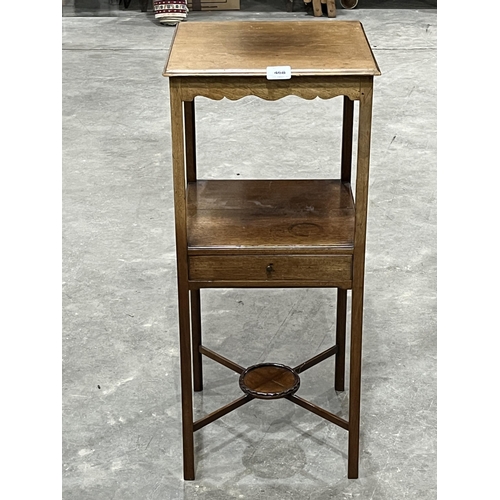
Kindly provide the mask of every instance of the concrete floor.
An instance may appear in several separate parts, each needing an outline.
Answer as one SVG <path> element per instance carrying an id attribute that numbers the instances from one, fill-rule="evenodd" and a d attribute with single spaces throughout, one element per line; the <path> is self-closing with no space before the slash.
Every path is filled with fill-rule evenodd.
<path id="1" fill-rule="evenodd" d="M 196 433 L 197 480 L 186 483 L 182 477 L 176 281 L 167 80 L 161 74 L 174 29 L 156 24 L 152 12 L 127 11 L 111 17 L 63 17 L 63 496 L 64 500 L 251 499 L 436 499 L 436 9 L 361 8 L 351 11 L 339 9 L 337 20 L 361 19 L 383 73 L 375 82 L 372 158 L 366 272 L 365 332 L 362 399 L 360 479 L 346 479 L 347 433 L 286 401 L 252 402 Z M 247 98 L 236 102 L 197 100 L 200 175 L 206 178 L 319 177 L 339 159 L 340 99 L 305 101 L 290 97 L 273 103 Z M 295 364 L 331 345 L 335 313 L 335 293 L 323 290 L 225 290 L 201 292 L 206 345 L 245 365 L 267 360 Z M 209 360 L 205 362 L 206 390 L 194 397 L 197 417 L 240 395 L 236 375 Z M 347 397 L 331 389 L 332 359 L 304 373 L 299 394 L 346 417 Z M 336 22 L 276 9 L 265 12 L 254 5 L 238 12 L 190 13 L 188 22 L 227 19 L 307 19 L 313 22 Z"/>

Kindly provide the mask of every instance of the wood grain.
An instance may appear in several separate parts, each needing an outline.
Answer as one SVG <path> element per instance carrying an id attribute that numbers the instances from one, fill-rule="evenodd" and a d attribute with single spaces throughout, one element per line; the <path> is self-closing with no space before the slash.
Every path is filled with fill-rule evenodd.
<path id="1" fill-rule="evenodd" d="M 207 281 L 199 281 L 193 280 L 189 281 L 189 288 L 192 290 L 207 288 L 333 288 L 352 289 L 352 281 L 328 281 L 323 279 L 319 280 L 275 280 L 257 280 L 253 281 L 249 280 Z"/>
<path id="2" fill-rule="evenodd" d="M 349 184 L 336 180 L 235 180 L 204 180 L 188 184 L 188 238 L 189 254 L 211 254 L 215 251 L 235 254 L 264 253 L 297 253 L 299 249 L 303 252 L 312 249 L 330 254 L 335 253 L 347 254 L 352 253 L 354 240 L 354 206 Z"/>
<path id="3" fill-rule="evenodd" d="M 296 392 L 300 385 L 300 378 L 288 367 L 282 365 L 267 363 L 250 367 L 241 374 L 240 381 L 240 388 L 245 392 L 256 398 L 263 399 L 276 399 L 287 395 Z"/>
<path id="4" fill-rule="evenodd" d="M 193 280 L 208 280 L 212 281 L 223 280 L 266 280 L 270 282 L 276 280 L 318 280 L 322 279 L 330 281 L 349 281 L 352 277 L 352 257 L 348 255 L 318 256 L 286 256 L 272 255 L 238 256 L 234 255 L 220 256 L 197 256 L 189 258 L 189 277 Z"/>
<path id="5" fill-rule="evenodd" d="M 175 220 L 176 236 L 177 270 L 180 349 L 181 381 L 182 421 L 183 445 L 184 479 L 193 480 L 195 476 L 194 461 L 193 414 L 191 360 L 190 317 L 187 258 L 185 175 L 184 156 L 184 136 L 183 109 L 178 87 L 175 82 L 171 82 L 170 91 L 171 126 L 172 148 L 172 159 L 174 183 Z"/>
<path id="6" fill-rule="evenodd" d="M 360 100 L 360 89 L 366 76 L 319 76 L 315 77 L 305 76 L 297 76 L 289 80 L 269 80 L 261 76 L 250 76 L 246 77 L 236 76 L 192 77 L 191 76 L 170 78 L 179 82 L 182 99 L 191 102 L 196 96 L 201 96 L 216 100 L 226 98 L 230 100 L 236 100 L 249 96 L 255 96 L 267 100 L 274 101 L 292 95 L 309 100 L 319 97 L 323 99 L 329 99 L 339 96 L 348 96 L 353 100 Z"/>
<path id="7" fill-rule="evenodd" d="M 164 70 L 164 76 L 265 76 L 267 66 L 290 66 L 292 77 L 302 75 L 379 75 L 380 71 L 374 58 L 360 21 L 340 21 L 333 23 L 315 23 L 304 21 L 228 21 L 216 22 L 178 23 L 169 57 Z"/>
<path id="8" fill-rule="evenodd" d="M 201 353 L 238 372 L 244 368 L 201 346 L 200 288 L 251 288 L 338 287 L 336 345 L 301 365 L 303 370 L 336 353 L 335 388 L 344 390 L 347 290 L 352 288 L 349 391 L 349 422 L 299 397 L 287 396 L 290 401 L 348 430 L 348 478 L 358 478 L 364 276 L 370 150 L 373 79 L 380 71 L 361 24 L 356 21 L 314 22 L 235 21 L 178 24 L 164 72 L 170 79 L 172 139 L 180 340 L 184 479 L 194 479 L 194 431 L 250 401 L 252 397 L 243 397 L 193 423 L 191 364 L 193 355 L 195 390 L 202 389 Z M 341 180 L 247 180 L 233 181 L 197 180 L 194 99 L 199 96 L 215 99 L 227 98 L 233 100 L 252 95 L 267 100 L 276 100 L 291 95 L 307 99 L 344 96 L 344 114 L 342 140 Z M 359 100 L 357 168 L 355 205 L 351 185 L 354 102 Z M 266 67 L 291 65 L 291 79 L 279 81 L 266 79 Z M 328 15 L 333 16 L 334 0 L 326 0 Z M 280 382 L 271 377 L 271 393 Z M 191 349 L 191 326 L 193 331 L 193 353 Z"/>
<path id="9" fill-rule="evenodd" d="M 349 427 L 348 450 L 348 478 L 353 479 L 358 478 L 359 472 L 359 445 L 362 347 L 363 313 L 364 281 L 365 251 L 369 177 L 373 85 L 367 85 L 363 88 L 359 108 L 358 143 L 357 165 L 355 233 L 353 264 L 353 284 L 352 291 L 350 373 L 349 400 Z"/>

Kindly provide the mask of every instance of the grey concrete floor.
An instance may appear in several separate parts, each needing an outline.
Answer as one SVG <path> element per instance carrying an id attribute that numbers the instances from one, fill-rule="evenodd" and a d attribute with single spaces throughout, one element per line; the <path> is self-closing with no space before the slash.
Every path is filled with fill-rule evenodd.
<path id="1" fill-rule="evenodd" d="M 436 493 L 436 9 L 361 9 L 350 11 L 339 9 L 337 20 L 361 19 L 383 73 L 375 83 L 367 258 L 360 473 L 359 480 L 346 479 L 346 432 L 285 401 L 252 402 L 196 433 L 197 479 L 187 483 L 182 478 L 176 279 L 167 80 L 161 74 L 174 29 L 156 24 L 152 13 L 126 12 L 114 17 L 63 17 L 63 496 L 64 500 L 213 499 L 434 499 Z M 256 178 L 319 177 L 328 169 L 338 171 L 341 99 L 305 101 L 290 96 L 274 103 L 248 98 L 235 102 L 197 99 L 200 176 L 207 178 Z M 332 344 L 336 299 L 333 290 L 300 290 L 223 290 L 202 292 L 203 327 L 206 345 L 245 365 L 267 360 L 295 364 Z M 209 360 L 205 362 L 206 390 L 194 398 L 197 417 L 240 395 L 236 375 Z M 299 394 L 346 417 L 347 396 L 331 389 L 333 361 L 326 361 L 304 374 Z M 337 22 L 296 12 L 244 10 L 238 12 L 190 13 L 188 22 L 225 19 L 307 19 L 312 22 Z"/>

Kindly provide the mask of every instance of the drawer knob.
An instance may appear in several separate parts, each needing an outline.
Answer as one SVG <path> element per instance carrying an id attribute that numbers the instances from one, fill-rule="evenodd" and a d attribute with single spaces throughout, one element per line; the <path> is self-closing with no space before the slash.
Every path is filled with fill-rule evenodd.
<path id="1" fill-rule="evenodd" d="M 273 265 L 271 262 L 268 266 L 267 264 L 266 271 L 268 275 L 272 275 L 270 274 L 275 271 L 273 267 Z"/>

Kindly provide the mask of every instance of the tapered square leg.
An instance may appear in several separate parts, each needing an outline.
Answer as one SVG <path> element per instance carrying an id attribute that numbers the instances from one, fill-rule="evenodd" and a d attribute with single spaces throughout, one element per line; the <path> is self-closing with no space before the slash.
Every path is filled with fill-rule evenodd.
<path id="1" fill-rule="evenodd" d="M 353 289 L 352 297 L 351 334 L 350 359 L 349 400 L 349 417 L 348 458 L 348 478 L 353 479 L 358 478 L 359 470 L 359 444 L 360 422 L 361 369 L 362 349 L 363 296 L 363 288 Z"/>
<path id="2" fill-rule="evenodd" d="M 171 132 L 172 140 L 172 153 L 176 232 L 177 272 L 180 353 L 181 389 L 183 454 L 184 478 L 189 481 L 195 479 L 194 462 L 193 407 L 191 360 L 190 300 L 188 282 L 187 234 L 186 229 L 186 208 L 184 196 L 186 185 L 184 156 L 185 146 L 183 108 L 179 85 L 176 81 L 170 83 Z"/>
<path id="3" fill-rule="evenodd" d="M 361 373 L 362 351 L 363 311 L 364 277 L 365 267 L 366 230 L 370 150 L 373 88 L 372 81 L 368 81 L 362 85 L 359 107 L 356 195 L 355 199 L 357 206 L 355 220 L 354 251 L 353 258 L 353 284 L 351 300 L 351 330 L 350 363 L 349 410 L 348 475 L 350 479 L 357 478 L 359 473 L 359 444 L 360 422 Z"/>
<path id="4" fill-rule="evenodd" d="M 191 366 L 191 354 L 189 304 L 189 295 L 186 282 L 185 286 L 179 285 L 179 298 L 178 296 L 179 308 L 180 344 L 181 391 L 182 411 L 183 456 L 184 470 L 184 479 L 191 480 L 195 479 L 194 462 L 194 440 L 193 417 L 192 383 Z"/>

